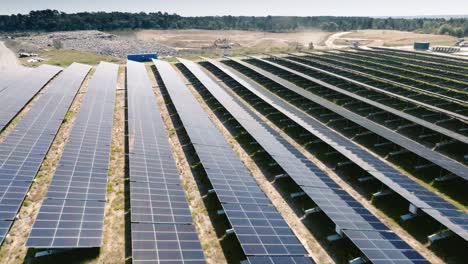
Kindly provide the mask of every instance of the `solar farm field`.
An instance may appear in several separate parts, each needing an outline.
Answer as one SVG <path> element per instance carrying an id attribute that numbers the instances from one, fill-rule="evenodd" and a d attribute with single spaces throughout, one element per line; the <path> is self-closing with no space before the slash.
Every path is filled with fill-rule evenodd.
<path id="1" fill-rule="evenodd" d="M 46 65 L 0 74 L 0 263 L 212 263 L 274 264 L 351 263 L 464 263 L 468 244 L 468 60 L 385 48 L 367 48 L 284 54 L 267 54 L 239 57 L 156 60 L 146 63 L 128 61 L 124 65 L 102 62 L 96 66 L 75 63 L 65 68 Z"/>

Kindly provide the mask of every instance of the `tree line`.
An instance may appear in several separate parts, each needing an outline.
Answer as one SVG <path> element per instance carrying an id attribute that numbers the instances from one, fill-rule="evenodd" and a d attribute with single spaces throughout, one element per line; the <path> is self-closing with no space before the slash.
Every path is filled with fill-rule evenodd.
<path id="1" fill-rule="evenodd" d="M 276 16 L 255 17 L 241 16 L 216 16 L 194 17 L 183 17 L 179 15 L 159 12 L 153 13 L 97 12 L 84 12 L 69 14 L 55 10 L 41 10 L 39 11 L 32 11 L 28 14 L 0 15 L 0 31 L 7 32 L 42 31 L 102 30 L 106 31 L 117 30 L 146 29 L 199 29 L 222 30 L 232 29 L 243 30 L 255 30 L 273 32 L 282 32 L 295 31 L 303 29 L 318 28 L 327 31 L 345 31 L 363 29 L 389 29 L 407 31 L 415 31 L 425 33 L 445 34 L 459 37 L 468 36 L 468 18 L 453 18 L 449 19 L 439 18 L 382 18 L 360 17 L 338 17 L 324 16 L 310 17 Z"/>

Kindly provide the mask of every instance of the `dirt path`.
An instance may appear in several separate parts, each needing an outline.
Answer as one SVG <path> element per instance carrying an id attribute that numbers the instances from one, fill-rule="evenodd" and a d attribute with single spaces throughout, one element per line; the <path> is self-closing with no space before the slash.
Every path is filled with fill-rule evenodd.
<path id="1" fill-rule="evenodd" d="M 347 34 L 352 33 L 350 32 L 338 32 L 340 33 L 336 33 L 328 37 L 326 41 L 325 42 L 325 46 L 330 49 L 337 49 L 342 48 L 345 46 L 339 45 L 335 45 L 335 40 L 336 40 Z"/>
<path id="2" fill-rule="evenodd" d="M 433 45 L 450 45 L 456 42 L 456 38 L 454 37 L 445 35 L 429 34 L 423 34 L 419 33 L 394 30 L 356 30 L 349 32 L 343 32 L 337 33 L 328 38 L 326 42 L 327 47 L 332 48 L 337 48 L 350 46 L 353 42 L 357 41 L 362 46 L 376 46 L 399 47 L 403 47 L 408 46 L 411 50 L 414 42 L 429 42 Z"/>
<path id="3" fill-rule="evenodd" d="M 285 48 L 289 47 L 295 43 L 299 43 L 305 46 L 312 42 L 316 45 L 322 45 L 325 40 L 331 33 L 319 30 L 311 30 L 287 33 L 277 33 L 254 31 L 230 30 L 142 30 L 132 33 L 126 33 L 126 37 L 135 37 L 140 40 L 157 42 L 162 44 L 181 49 L 188 48 L 198 49 L 212 46 L 216 39 L 228 39 L 235 44 L 235 47 L 258 49 L 279 48 Z"/>
<path id="4" fill-rule="evenodd" d="M 7 48 L 4 43 L 0 40 L 0 72 L 5 72 L 18 69 L 23 68 L 19 63 L 14 52 Z"/>

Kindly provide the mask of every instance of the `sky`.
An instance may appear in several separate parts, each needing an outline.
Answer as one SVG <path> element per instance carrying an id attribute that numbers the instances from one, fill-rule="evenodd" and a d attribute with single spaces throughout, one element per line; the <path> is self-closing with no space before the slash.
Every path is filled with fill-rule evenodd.
<path id="1" fill-rule="evenodd" d="M 420 16 L 447 15 L 468 15 L 468 0 L 449 0 L 445 1 L 437 0 L 323 0 L 319 1 L 315 0 L 198 0 L 0 0 L 0 14 L 7 14 L 28 13 L 32 10 L 55 9 L 69 13 L 84 11 L 96 11 L 155 12 L 159 11 L 179 14 L 185 16 L 230 15 L 260 16 L 275 15 L 308 16 L 320 16 L 324 15 L 341 16 Z"/>

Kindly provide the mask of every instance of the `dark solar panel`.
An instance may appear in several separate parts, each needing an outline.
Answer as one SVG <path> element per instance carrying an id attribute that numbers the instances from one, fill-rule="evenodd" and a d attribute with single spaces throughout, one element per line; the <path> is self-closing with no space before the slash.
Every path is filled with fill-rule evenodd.
<path id="1" fill-rule="evenodd" d="M 307 252 L 277 210 L 272 206 L 267 198 L 226 140 L 214 125 L 190 91 L 185 85 L 170 64 L 166 62 L 153 60 L 155 65 L 169 94 L 188 135 L 214 189 L 223 208 L 224 212 L 236 235 L 244 252 L 248 256 L 284 256 L 303 255 Z M 200 135 L 200 128 L 210 136 L 209 142 Z"/>
<path id="2" fill-rule="evenodd" d="M 144 64 L 129 61 L 127 65 L 127 84 L 129 147 L 129 161 L 131 224 L 132 256 L 133 263 L 205 263 L 205 259 L 197 233 L 193 225 L 192 216 L 172 153 L 165 128 L 147 72 Z"/>
<path id="3" fill-rule="evenodd" d="M 2 131 L 5 127 L 41 89 L 51 79 L 60 72 L 63 68 L 47 65 L 42 65 L 36 69 L 25 71 L 15 75 L 10 80 L 6 80 L 4 83 L 0 83 L 0 107 L 0 131 Z"/>
<path id="4" fill-rule="evenodd" d="M 456 207 L 425 188 L 413 180 L 404 175 L 394 168 L 348 139 L 309 116 L 303 112 L 298 110 L 269 92 L 263 89 L 258 89 L 236 77 L 239 80 L 243 82 L 245 88 L 249 90 L 264 100 L 307 130 L 365 170 L 406 199 L 415 206 L 422 209 L 434 209 L 425 211 L 442 224 L 459 235 L 466 240 L 468 240 L 466 225 L 460 225 L 460 218 L 468 219 L 468 214 L 460 212 Z M 294 85 L 283 80 L 284 87 L 293 87 Z M 432 215 L 434 210 L 438 210 L 440 213 Z M 296 87 L 295 90 L 300 88 Z"/>
<path id="5" fill-rule="evenodd" d="M 247 258 L 247 260 L 249 264 L 313 264 L 315 263 L 312 259 L 307 257 L 293 256 L 251 256 Z"/>
<path id="6" fill-rule="evenodd" d="M 326 179 L 326 175 L 315 165 L 278 135 L 274 130 L 270 128 L 249 110 L 226 92 L 210 78 L 195 64 L 190 61 L 179 59 L 195 76 L 204 86 L 249 133 L 276 161 L 295 182 L 296 180 L 303 190 L 317 205 L 337 226 L 341 230 L 351 230 L 366 231 L 371 230 L 375 232 L 385 231 L 390 233 L 389 229 L 359 203 L 348 194 L 339 188 L 338 184 Z M 231 74 L 231 72 L 215 61 L 209 60 L 212 64 L 226 72 Z M 264 258 L 265 262 L 258 263 L 276 263 Z M 419 255 L 416 251 L 411 249 L 412 254 Z M 404 243 L 404 241 L 397 237 L 399 242 Z M 392 258 L 387 258 L 388 262 Z M 407 257 L 406 261 L 411 260 Z M 301 183 L 307 184 L 302 186 Z"/>
<path id="7" fill-rule="evenodd" d="M 359 247 L 366 257 L 374 263 L 429 263 L 421 255 L 417 253 L 406 243 L 401 240 L 398 236 L 393 233 L 389 232 L 363 231 L 350 230 L 345 230 L 343 231 L 350 240 L 358 247 Z"/>
<path id="8" fill-rule="evenodd" d="M 110 155 L 111 138 L 115 92 L 117 81 L 118 65 L 103 62 L 97 68 L 89 84 L 87 93 L 81 105 L 57 168 L 48 189 L 46 196 L 26 245 L 35 248 L 79 248 L 100 247 L 103 228 L 103 219 L 107 184 L 108 166 Z"/>
<path id="9" fill-rule="evenodd" d="M 167 224 L 150 224 L 132 223 L 131 227 L 132 237 L 132 263 L 186 263 L 201 264 L 206 262 L 197 233 L 193 225 Z"/>
<path id="10" fill-rule="evenodd" d="M 99 201 L 87 201 L 68 199 L 45 199 L 42 205 L 31 232 L 28 240 L 26 246 L 36 248 L 86 248 L 97 247 L 101 246 L 105 202 Z"/>
<path id="11" fill-rule="evenodd" d="M 37 101 L 23 118 L 19 122 L 0 145 L 0 211 L 1 221 L 7 221 L 11 224 L 24 199 L 35 176 L 62 122 L 64 117 L 90 68 L 89 66 L 80 64 L 73 64 L 56 79 L 51 84 L 49 88 Z M 1 237 L 2 242 L 4 237 Z"/>

